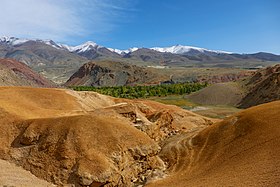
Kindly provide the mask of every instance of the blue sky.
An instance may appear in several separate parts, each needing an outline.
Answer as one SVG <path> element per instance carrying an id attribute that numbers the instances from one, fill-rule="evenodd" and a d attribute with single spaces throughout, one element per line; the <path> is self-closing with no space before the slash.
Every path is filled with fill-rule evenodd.
<path id="1" fill-rule="evenodd" d="M 169 46 L 178 44 L 196 46 L 211 49 L 221 50 L 244 53 L 251 53 L 260 51 L 271 52 L 280 54 L 280 0 L 232 0 L 228 1 L 224 0 L 59 0 L 0 0 L 1 7 L 5 7 L 0 12 L 0 35 L 4 35 L 20 37 L 48 39 L 72 45 L 76 45 L 84 42 L 90 40 L 107 47 L 126 49 L 132 47 L 158 47 Z"/>

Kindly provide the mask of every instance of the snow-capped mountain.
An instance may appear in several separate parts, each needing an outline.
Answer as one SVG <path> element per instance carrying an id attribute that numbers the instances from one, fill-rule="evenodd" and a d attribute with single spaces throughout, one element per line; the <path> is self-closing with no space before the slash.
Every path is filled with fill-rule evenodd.
<path id="1" fill-rule="evenodd" d="M 67 46 L 69 45 L 60 44 L 61 47 L 66 49 L 71 52 L 75 52 L 80 53 L 88 51 L 92 49 L 103 48 L 103 47 L 99 45 L 94 42 L 90 41 L 89 41 L 87 42 L 86 42 L 80 45 L 74 46 Z"/>
<path id="2" fill-rule="evenodd" d="M 14 37 L 2 36 L 4 37 L 0 37 L 0 43 L 5 43 L 9 45 L 19 45 L 28 41 L 30 40 L 26 39 L 21 39 Z"/>
<path id="3" fill-rule="evenodd" d="M 64 44 L 57 43 L 52 40 L 29 39 L 22 39 L 14 37 L 9 37 L 5 36 L 0 38 L 0 43 L 6 43 L 6 44 L 14 46 L 24 44 L 25 42 L 32 41 L 40 42 L 46 44 L 55 48 L 58 49 L 66 50 L 70 52 L 80 53 L 84 53 L 91 50 L 97 50 L 103 48 L 105 48 L 110 51 L 114 53 L 116 53 L 120 55 L 123 55 L 137 51 L 139 48 L 135 47 L 124 50 L 109 48 L 108 48 L 101 46 L 94 42 L 90 41 L 84 43 L 76 46 L 72 46 Z M 178 45 L 174 45 L 176 46 L 166 47 L 159 47 L 147 48 L 155 51 L 163 53 L 182 54 L 190 54 L 190 55 L 194 53 L 205 53 L 210 54 L 208 53 L 225 54 L 233 54 L 230 52 L 214 50 L 211 50 L 203 48 L 188 46 Z"/>
<path id="4" fill-rule="evenodd" d="M 49 45 L 57 49 L 61 49 L 62 48 L 61 46 L 63 45 L 59 44 L 58 44 L 52 40 L 48 40 L 32 39 L 23 39 L 14 37 L 2 36 L 4 37 L 0 37 L 0 43 L 3 43 L 14 46 L 20 45 L 30 41 L 39 42 Z"/>
<path id="5" fill-rule="evenodd" d="M 185 54 L 192 51 L 196 51 L 201 53 L 205 53 L 206 52 L 222 54 L 223 53 L 227 54 L 231 54 L 231 52 L 221 51 L 214 50 L 210 50 L 202 48 L 194 47 L 190 46 L 176 45 L 175 46 L 167 47 L 162 47 L 164 48 L 159 47 L 149 48 L 151 49 L 160 52 L 170 53 L 175 54 Z"/>
<path id="6" fill-rule="evenodd" d="M 219 50 L 211 50 L 197 47 L 180 45 L 176 45 L 168 47 L 139 48 L 135 47 L 124 50 L 109 48 L 104 47 L 94 42 L 90 41 L 84 43 L 79 45 L 75 46 L 68 45 L 54 42 L 53 40 L 31 39 L 4 36 L 0 38 L 0 44 L 10 46 L 19 47 L 25 43 L 30 41 L 45 44 L 59 50 L 67 51 L 90 59 L 94 59 L 102 56 L 106 58 L 108 57 L 113 58 L 120 58 L 124 57 L 127 58 L 131 56 L 135 55 L 141 58 L 150 59 L 154 59 L 150 56 L 157 56 L 152 52 L 159 53 L 167 53 L 177 55 L 188 56 L 193 59 L 203 58 L 201 54 L 208 57 L 217 57 L 223 60 L 235 60 L 247 55 L 251 58 L 258 58 L 258 59 L 275 61 L 275 59 L 278 59 L 278 55 L 275 57 L 269 57 L 265 54 L 265 58 L 261 55 L 256 56 L 248 54 L 237 54 L 230 52 Z M 174 60 L 175 56 L 171 56 L 169 60 Z M 166 54 L 161 54 L 164 56 L 161 58 L 166 58 Z M 209 60 L 209 58 L 205 58 L 204 60 Z M 193 58 L 190 56 L 196 56 Z M 137 51 L 137 54 L 134 53 Z"/>
<path id="7" fill-rule="evenodd" d="M 123 55 L 128 53 L 133 52 L 139 49 L 140 48 L 134 47 L 132 48 L 130 48 L 126 50 L 122 50 L 118 49 L 108 48 L 108 50 L 110 50 L 112 52 L 119 53 L 117 54 Z"/>
<path id="8" fill-rule="evenodd" d="M 80 53 L 81 52 L 85 52 L 90 50 L 94 48 L 103 48 L 103 47 L 91 41 L 86 42 L 83 44 L 75 46 L 71 46 L 64 44 L 57 43 L 52 40 L 31 39 L 23 39 L 14 37 L 2 36 L 4 37 L 0 37 L 0 43 L 3 43 L 14 46 L 23 44 L 30 41 L 39 42 L 46 44 L 53 47 L 57 49 L 61 49 L 66 50 L 72 52 Z"/>
<path id="9" fill-rule="evenodd" d="M 188 55 L 192 55 L 200 53 L 209 54 L 232 54 L 232 52 L 229 52 L 217 50 L 211 50 L 203 48 L 195 47 L 191 46 L 175 45 L 176 46 L 166 47 L 161 47 L 145 48 L 148 49 L 163 53 L 169 53 L 182 55 L 184 54 Z M 107 48 L 111 51 L 119 54 L 122 55 L 134 52 L 141 48 L 134 47 L 126 50 L 122 50 L 110 48 Z"/>

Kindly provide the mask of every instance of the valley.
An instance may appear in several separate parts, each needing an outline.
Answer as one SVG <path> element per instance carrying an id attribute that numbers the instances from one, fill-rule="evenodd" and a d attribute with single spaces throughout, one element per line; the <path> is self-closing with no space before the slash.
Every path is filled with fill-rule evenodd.
<path id="1" fill-rule="evenodd" d="M 185 95 L 172 95 L 174 96 L 159 97 L 147 98 L 150 100 L 158 102 L 169 105 L 175 105 L 182 108 L 193 112 L 200 115 L 208 117 L 222 119 L 241 111 L 242 109 L 237 108 L 233 106 L 222 104 L 224 105 L 218 105 L 216 104 L 212 105 L 202 104 L 196 103 L 187 99 Z"/>
<path id="2" fill-rule="evenodd" d="M 175 0 L 169 1 L 151 0 L 0 0 L 0 187 L 280 187 L 280 10 L 280 0 L 236 0 L 232 1 L 216 0 Z"/>
<path id="3" fill-rule="evenodd" d="M 2 38 L 0 43 L 2 59 L 0 61 L 0 143 L 0 186 L 7 186 L 65 186 L 90 187 L 137 186 L 275 186 L 280 185 L 279 129 L 280 95 L 279 56 L 265 53 L 243 55 L 186 46 L 174 46 L 170 48 L 142 49 L 135 48 L 123 51 L 106 48 L 90 42 L 74 47 L 43 40 L 25 40 L 14 38 Z"/>

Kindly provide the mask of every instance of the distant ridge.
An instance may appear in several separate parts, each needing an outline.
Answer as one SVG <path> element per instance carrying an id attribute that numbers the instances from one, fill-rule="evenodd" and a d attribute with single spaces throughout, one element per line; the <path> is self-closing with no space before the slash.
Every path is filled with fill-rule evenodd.
<path id="1" fill-rule="evenodd" d="M 103 46 L 91 41 L 86 42 L 80 45 L 74 46 L 58 43 L 52 40 L 32 39 L 27 39 L 5 36 L 0 38 L 0 58 L 5 58 L 14 59 L 24 63 L 37 72 L 56 83 L 61 84 L 65 83 L 81 66 L 90 61 L 102 61 L 106 60 L 112 62 L 120 62 L 129 63 L 133 65 L 145 67 L 177 68 L 178 67 L 182 68 L 197 67 L 197 68 L 204 67 L 250 69 L 265 67 L 276 64 L 280 62 L 280 55 L 262 52 L 251 54 L 238 54 L 219 50 L 212 50 L 203 48 L 179 45 L 168 47 L 140 48 L 136 47 L 125 50 L 114 49 Z"/>
<path id="2" fill-rule="evenodd" d="M 56 48 L 58 49 L 62 49 L 67 50 L 71 52 L 75 52 L 79 53 L 88 51 L 94 48 L 106 48 L 96 43 L 92 41 L 88 41 L 82 44 L 75 46 L 66 45 L 66 44 L 57 43 L 52 40 L 31 39 L 25 39 L 14 37 L 6 36 L 2 36 L 4 37 L 0 37 L 0 43 L 4 43 L 12 45 L 19 45 L 29 41 L 34 41 L 41 42 Z M 211 50 L 197 47 L 180 45 L 173 45 L 175 46 L 165 47 L 158 47 L 146 48 L 149 49 L 154 50 L 159 52 L 177 54 L 184 54 L 189 52 L 193 50 L 201 52 L 208 52 L 221 54 L 223 53 L 228 54 L 232 54 L 232 52 L 221 51 L 217 50 Z M 115 53 L 120 54 L 125 54 L 133 52 L 141 48 L 137 47 L 133 47 L 128 49 L 123 50 L 111 48 L 107 48 L 109 50 Z"/>

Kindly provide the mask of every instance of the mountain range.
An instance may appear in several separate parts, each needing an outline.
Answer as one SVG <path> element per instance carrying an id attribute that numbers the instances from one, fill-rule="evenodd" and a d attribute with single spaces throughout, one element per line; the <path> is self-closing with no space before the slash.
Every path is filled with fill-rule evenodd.
<path id="1" fill-rule="evenodd" d="M 265 66 L 275 64 L 280 61 L 280 55 L 261 52 L 253 54 L 240 54 L 222 51 L 211 50 L 202 48 L 188 46 L 178 45 L 162 48 L 158 47 L 150 48 L 131 48 L 126 50 L 122 50 L 109 48 L 99 45 L 94 42 L 89 41 L 83 44 L 75 46 L 71 46 L 64 44 L 57 43 L 51 40 L 29 39 L 24 39 L 13 37 L 0 37 L 0 58 L 11 58 L 17 60 L 26 64 L 36 71 L 43 75 L 47 78 L 57 83 L 64 83 L 72 75 L 84 64 L 90 61 L 107 60 L 115 62 L 124 62 L 139 66 L 151 66 L 156 68 L 185 67 L 224 67 L 247 68 L 252 68 L 260 66 Z"/>
<path id="2" fill-rule="evenodd" d="M 139 50 L 140 48 L 135 47 L 124 50 L 109 48 L 104 47 L 94 42 L 90 41 L 88 41 L 80 45 L 74 46 L 72 46 L 64 44 L 57 43 L 51 40 L 31 39 L 22 39 L 14 37 L 9 37 L 5 36 L 0 38 L 0 42 L 8 44 L 14 46 L 20 45 L 30 41 L 36 42 L 40 42 L 51 46 L 55 48 L 70 51 L 68 52 L 83 53 L 94 49 L 95 50 L 106 49 L 114 53 L 116 53 L 120 55 L 124 55 Z M 193 55 L 198 53 L 215 54 L 233 54 L 232 52 L 228 52 L 215 50 L 211 50 L 197 47 L 178 45 L 173 46 L 160 48 L 162 47 L 145 48 L 152 50 L 164 53 L 168 53 L 186 55 Z"/>
<path id="3" fill-rule="evenodd" d="M 273 55 L 275 54 L 261 52 L 253 54 L 241 54 L 219 50 L 211 50 L 197 47 L 180 45 L 178 44 L 173 46 L 167 47 L 157 47 L 147 48 L 141 47 L 143 48 L 134 47 L 124 50 L 109 48 L 99 45 L 97 43 L 90 41 L 84 43 L 76 46 L 72 46 L 64 44 L 54 42 L 53 40 L 29 39 L 22 39 L 14 37 L 9 37 L 5 36 L 0 38 L 0 43 L 9 45 L 14 46 L 18 46 L 29 42 L 33 42 L 45 44 L 57 49 L 64 50 L 74 53 L 80 54 L 82 55 L 90 51 L 98 53 L 99 52 L 106 52 L 111 54 L 116 55 L 124 56 L 128 54 L 133 53 L 136 51 L 144 49 L 155 52 L 166 53 L 181 55 L 194 56 L 204 54 L 204 55 L 213 56 L 222 55 L 220 56 L 227 55 L 231 55 L 237 58 L 241 58 L 249 55 L 249 56 L 265 60 L 270 60 L 272 61 L 279 60 L 280 55 Z M 266 53 L 267 57 L 264 57 Z"/>

